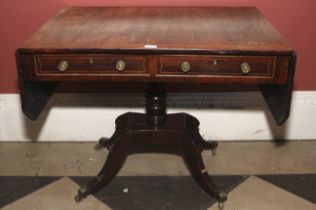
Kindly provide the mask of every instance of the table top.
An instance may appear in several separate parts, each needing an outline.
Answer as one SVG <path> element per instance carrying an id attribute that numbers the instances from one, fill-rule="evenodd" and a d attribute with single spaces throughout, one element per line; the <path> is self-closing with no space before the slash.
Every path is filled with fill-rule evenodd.
<path id="1" fill-rule="evenodd" d="M 277 123 L 282 125 L 289 115 L 296 57 L 295 52 L 269 22 L 256 8 L 250 7 L 154 7 L 150 8 L 140 7 L 121 8 L 115 7 L 75 7 L 64 9 L 48 21 L 23 44 L 16 52 L 16 57 L 20 81 L 22 106 L 24 113 L 32 119 L 36 119 L 53 92 L 60 82 L 69 81 L 117 82 L 170 83 L 180 83 L 184 85 L 198 83 L 219 83 L 254 84 L 258 85 Z"/>
<path id="2" fill-rule="evenodd" d="M 42 48 L 47 50 L 52 49 L 151 49 L 164 50 L 162 49 L 190 50 L 227 51 L 268 51 L 287 52 L 293 50 L 270 23 L 256 8 L 250 7 L 159 7 L 149 8 L 143 7 L 139 8 L 133 7 L 129 8 L 109 7 L 74 7 L 64 9 L 46 23 L 23 44 L 22 48 L 29 49 L 35 49 Z"/>
<path id="3" fill-rule="evenodd" d="M 256 8 L 250 7 L 134 7 L 127 8 L 110 7 L 75 7 L 64 9 L 46 23 L 25 42 L 18 52 L 25 80 L 46 81 L 97 81 L 162 82 L 201 83 L 220 83 L 283 84 L 287 82 L 289 68 L 293 50 L 276 30 Z"/>

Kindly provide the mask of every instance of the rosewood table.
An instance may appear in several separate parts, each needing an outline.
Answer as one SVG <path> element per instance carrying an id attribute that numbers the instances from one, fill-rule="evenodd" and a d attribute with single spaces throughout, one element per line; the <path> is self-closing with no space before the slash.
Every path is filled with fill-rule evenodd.
<path id="1" fill-rule="evenodd" d="M 79 188 L 76 202 L 98 191 L 113 179 L 123 165 L 130 145 L 162 145 L 179 147 L 193 177 L 204 191 L 221 203 L 226 200 L 226 193 L 219 190 L 206 171 L 201 155 L 204 149 L 215 149 L 218 143 L 205 141 L 199 133 L 199 121 L 191 115 L 184 113 L 166 114 L 166 101 L 167 91 L 164 85 L 170 83 L 190 85 L 199 83 L 226 84 L 253 84 L 259 87 L 277 124 L 281 125 L 288 118 L 289 114 L 296 57 L 294 50 L 287 44 L 281 36 L 256 8 L 248 7 L 181 7 L 133 8 L 76 7 L 64 9 L 46 23 L 25 42 L 16 52 L 16 57 L 20 82 L 20 90 L 23 112 L 31 119 L 35 121 L 59 83 L 70 81 L 76 82 L 85 81 L 104 83 L 109 82 L 122 83 L 127 82 L 146 83 L 146 113 L 126 113 L 116 118 L 116 130 L 111 138 L 101 138 L 97 147 L 107 147 L 110 151 L 105 164 L 98 175 L 87 185 Z"/>

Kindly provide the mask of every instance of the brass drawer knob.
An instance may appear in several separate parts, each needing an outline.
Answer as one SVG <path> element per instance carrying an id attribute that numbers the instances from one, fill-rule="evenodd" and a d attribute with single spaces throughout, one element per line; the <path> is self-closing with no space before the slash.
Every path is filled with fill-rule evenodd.
<path id="1" fill-rule="evenodd" d="M 118 60 L 116 64 L 116 69 L 119 71 L 123 71 L 124 70 L 126 66 L 125 61 L 122 60 Z"/>
<path id="2" fill-rule="evenodd" d="M 189 62 L 187 61 L 183 61 L 181 64 L 181 70 L 184 72 L 189 72 L 191 67 Z"/>
<path id="3" fill-rule="evenodd" d="M 69 66 L 69 63 L 67 61 L 63 60 L 59 62 L 58 67 L 59 70 L 62 71 L 62 72 L 67 70 Z"/>
<path id="4" fill-rule="evenodd" d="M 251 71 L 251 67 L 250 64 L 249 64 L 246 62 L 245 62 L 241 64 L 241 70 L 243 74 L 247 74 Z"/>

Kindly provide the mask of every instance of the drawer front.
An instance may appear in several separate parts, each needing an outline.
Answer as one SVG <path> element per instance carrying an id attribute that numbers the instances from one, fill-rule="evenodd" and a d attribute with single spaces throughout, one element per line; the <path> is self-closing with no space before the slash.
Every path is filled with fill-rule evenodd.
<path id="1" fill-rule="evenodd" d="M 224 76 L 257 77 L 261 77 L 272 78 L 274 74 L 275 63 L 276 59 L 275 57 L 257 56 L 198 56 L 194 55 L 190 56 L 185 56 L 167 55 L 165 56 L 160 56 L 159 59 L 158 74 L 165 75 L 203 75 Z"/>
<path id="2" fill-rule="evenodd" d="M 121 55 L 88 55 L 36 55 L 34 56 L 37 75 L 50 74 L 60 74 L 64 75 L 83 74 L 113 74 L 117 75 L 124 74 L 143 74 L 147 72 L 147 62 L 145 56 Z"/>

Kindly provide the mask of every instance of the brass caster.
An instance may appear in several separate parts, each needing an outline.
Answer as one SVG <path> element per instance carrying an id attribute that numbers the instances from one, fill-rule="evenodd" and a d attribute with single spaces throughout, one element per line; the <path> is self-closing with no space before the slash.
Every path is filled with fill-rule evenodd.
<path id="1" fill-rule="evenodd" d="M 88 187 L 84 185 L 82 186 L 78 189 L 78 193 L 84 195 L 86 194 L 88 190 L 87 188 Z"/>
<path id="2" fill-rule="evenodd" d="M 218 206 L 220 210 L 223 210 L 224 208 L 224 201 L 228 200 L 227 199 L 227 193 L 223 191 L 220 191 L 219 193 L 219 197 L 220 197 L 218 201 Z"/>
<path id="3" fill-rule="evenodd" d="M 97 143 L 94 147 L 95 150 L 99 150 L 103 148 L 103 146 L 99 143 Z"/>
<path id="4" fill-rule="evenodd" d="M 220 200 L 218 201 L 223 202 L 227 200 L 227 193 L 223 191 L 220 191 L 219 194 Z"/>
<path id="5" fill-rule="evenodd" d="M 217 152 L 215 147 L 214 149 L 211 150 L 213 156 L 216 156 Z"/>
<path id="6" fill-rule="evenodd" d="M 79 203 L 83 198 L 87 197 L 89 193 L 88 190 L 87 186 L 82 186 L 78 189 L 78 193 L 75 197 L 75 199 L 74 197 L 76 203 Z"/>
<path id="7" fill-rule="evenodd" d="M 218 204 L 219 209 L 222 210 L 224 209 L 224 205 L 223 202 L 219 201 Z"/>
<path id="8" fill-rule="evenodd" d="M 78 203 L 83 199 L 78 195 L 76 195 L 75 198 L 74 198 L 76 203 Z"/>

